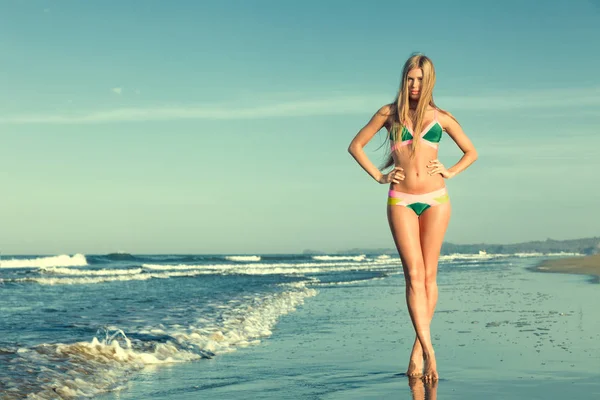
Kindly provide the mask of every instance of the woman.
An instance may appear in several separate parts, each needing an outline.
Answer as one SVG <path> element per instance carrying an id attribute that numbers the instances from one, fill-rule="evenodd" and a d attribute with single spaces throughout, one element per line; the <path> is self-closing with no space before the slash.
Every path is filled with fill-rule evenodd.
<path id="1" fill-rule="evenodd" d="M 352 141 L 348 150 L 364 170 L 381 184 L 390 184 L 387 212 L 389 224 L 403 267 L 406 284 L 406 298 L 409 312 L 416 334 L 407 372 L 408 377 L 421 376 L 427 381 L 437 380 L 438 376 L 435 356 L 431 340 L 430 326 L 438 296 L 436 279 L 439 255 L 451 212 L 451 207 L 444 180 L 451 178 L 464 170 L 477 159 L 477 152 L 457 121 L 450 113 L 439 108 L 434 103 L 432 94 L 435 81 L 435 72 L 431 59 L 421 54 L 414 54 L 405 62 L 399 91 L 394 103 L 383 106 L 359 132 Z M 363 148 L 383 126 L 387 129 L 390 142 L 391 154 L 383 168 L 395 166 L 389 173 L 383 173 L 368 159 Z M 438 146 L 444 130 L 464 153 L 457 164 L 447 169 L 437 158 Z"/>

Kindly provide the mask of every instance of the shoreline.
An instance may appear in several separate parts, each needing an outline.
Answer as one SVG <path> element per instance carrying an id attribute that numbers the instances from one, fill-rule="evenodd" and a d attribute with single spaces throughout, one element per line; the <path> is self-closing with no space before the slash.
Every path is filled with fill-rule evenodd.
<path id="1" fill-rule="evenodd" d="M 537 272 L 563 273 L 588 275 L 592 276 L 595 283 L 600 283 L 600 254 L 595 255 L 570 257 L 566 258 L 544 260 L 532 269 Z"/>
<path id="2" fill-rule="evenodd" d="M 450 400 L 475 400 L 484 397 L 492 400 L 546 398 L 593 398 L 600 390 L 596 365 L 599 356 L 600 326 L 593 299 L 598 289 L 578 279 L 569 279 L 553 274 L 536 274 L 530 270 L 539 260 L 519 259 L 486 264 L 463 263 L 447 264 L 438 271 L 440 299 L 432 325 L 432 334 L 441 378 L 436 386 L 413 388 L 405 373 L 414 338 L 414 332 L 405 302 L 405 282 L 401 273 L 378 280 L 370 280 L 350 285 L 317 283 L 318 295 L 307 301 L 294 312 L 283 316 L 274 327 L 273 334 L 257 345 L 210 359 L 143 370 L 121 390 L 101 395 L 97 400 L 189 400 L 201 397 L 219 400 L 258 398 L 269 400 L 321 399 L 326 400 L 364 400 L 425 398 L 423 393 L 429 389 L 430 396 Z"/>

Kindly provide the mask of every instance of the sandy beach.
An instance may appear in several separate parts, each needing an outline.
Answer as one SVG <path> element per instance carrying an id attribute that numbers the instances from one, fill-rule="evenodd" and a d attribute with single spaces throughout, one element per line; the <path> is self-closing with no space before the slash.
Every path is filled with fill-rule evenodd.
<path id="1" fill-rule="evenodd" d="M 352 285 L 322 285 L 315 288 L 320 292 L 296 311 L 282 318 L 273 331 L 273 335 L 258 345 L 209 360 L 148 370 L 129 383 L 124 391 L 103 396 L 102 400 L 151 399 L 195 399 L 200 397 L 214 399 L 430 399 L 559 399 L 563 398 L 600 399 L 600 326 L 595 305 L 599 296 L 598 287 L 577 275 L 541 274 L 530 269 L 541 260 L 514 259 L 450 265 L 440 268 L 439 277 L 440 299 L 432 327 L 441 380 L 435 385 L 424 386 L 420 381 L 409 381 L 404 374 L 414 335 L 405 306 L 403 275 Z"/>
<path id="2" fill-rule="evenodd" d="M 567 273 L 592 275 L 600 278 L 600 254 L 595 255 L 572 257 L 566 258 L 544 260 L 541 264 L 535 267 L 538 271 L 546 272 Z M 594 281 L 598 281 L 597 277 Z"/>

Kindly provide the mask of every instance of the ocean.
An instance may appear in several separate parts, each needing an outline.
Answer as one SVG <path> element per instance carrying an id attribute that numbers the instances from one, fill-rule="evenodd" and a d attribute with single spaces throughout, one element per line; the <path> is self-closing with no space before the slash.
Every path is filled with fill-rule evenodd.
<path id="1" fill-rule="evenodd" d="M 412 343 L 403 295 L 402 267 L 397 257 L 378 254 L 332 255 L 137 255 L 118 253 L 105 255 L 3 256 L 0 268 L 0 399 L 155 398 L 323 398 L 332 393 L 356 387 L 356 382 L 346 384 L 321 382 L 314 391 L 305 384 L 290 387 L 291 395 L 275 394 L 272 381 L 280 369 L 265 376 L 264 368 L 277 364 L 282 353 L 288 356 L 286 367 L 290 368 L 290 344 L 311 340 L 324 346 L 317 355 L 332 368 L 345 369 L 335 346 L 343 334 L 363 326 L 356 321 L 345 330 L 334 333 L 344 325 L 332 317 L 348 310 L 340 310 L 343 299 L 367 299 L 349 315 L 374 315 L 380 328 L 371 330 L 374 321 L 368 322 L 371 340 L 377 340 L 377 331 L 386 332 L 379 340 L 389 335 L 391 325 L 402 321 L 406 334 L 393 348 L 408 347 Z M 495 277 L 493 284 L 499 286 L 503 284 L 494 274 L 518 271 L 519 276 L 555 277 L 563 275 L 534 273 L 528 269 L 544 258 L 569 255 L 516 254 L 510 255 L 490 254 L 456 255 L 441 256 L 439 269 L 440 299 L 437 312 L 442 317 L 458 310 L 444 308 L 444 297 L 465 296 L 464 281 L 467 277 L 471 286 L 490 285 L 488 278 Z M 409 349 L 403 349 L 402 356 L 385 376 L 389 379 L 378 387 L 402 380 Z M 519 326 L 532 328 L 537 340 L 552 332 L 553 327 L 530 327 L 532 321 L 523 320 Z M 353 353 L 369 352 L 369 339 L 345 350 Z M 516 322 L 509 319 L 492 322 L 485 328 L 499 330 Z M 508 303 L 489 313 L 504 312 L 515 307 L 512 295 L 506 294 Z M 369 304 L 368 299 L 387 290 L 393 293 L 376 304 Z M 268 350 L 287 337 L 295 338 L 277 353 Z M 251 381 L 256 395 L 246 397 L 240 390 Z M 377 310 L 388 298 L 393 311 Z M 486 311 L 485 298 L 482 306 L 473 309 L 473 316 Z M 456 332 L 461 337 L 473 329 L 472 325 Z M 596 341 L 598 334 L 586 331 L 585 335 Z M 513 289 L 522 281 L 507 279 Z M 458 355 L 464 343 L 453 346 Z M 548 295 L 538 291 L 536 296 L 542 299 Z M 258 360 L 248 361 L 259 354 L 264 355 Z M 443 379 L 443 364 L 438 360 Z M 328 330 L 316 335 L 326 325 Z M 328 310 L 323 316 L 317 310 Z M 253 368 L 240 375 L 251 364 Z"/>

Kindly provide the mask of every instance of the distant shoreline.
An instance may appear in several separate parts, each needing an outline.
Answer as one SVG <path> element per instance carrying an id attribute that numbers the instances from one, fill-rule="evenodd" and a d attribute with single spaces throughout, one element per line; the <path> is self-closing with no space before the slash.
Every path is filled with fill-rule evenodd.
<path id="1" fill-rule="evenodd" d="M 565 258 L 545 260 L 532 269 L 539 272 L 565 273 L 591 275 L 595 277 L 594 281 L 600 283 L 600 254 Z"/>

